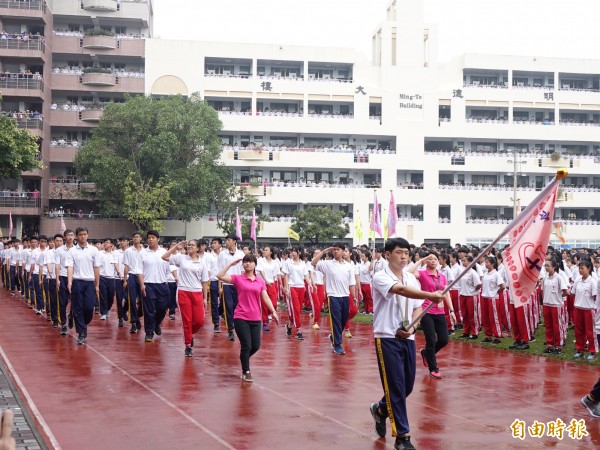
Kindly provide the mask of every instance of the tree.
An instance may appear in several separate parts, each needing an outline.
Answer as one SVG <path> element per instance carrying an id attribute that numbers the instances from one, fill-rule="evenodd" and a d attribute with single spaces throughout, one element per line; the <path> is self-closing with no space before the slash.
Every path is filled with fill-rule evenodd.
<path id="1" fill-rule="evenodd" d="M 349 225 L 342 222 L 345 214 L 340 211 L 334 211 L 330 208 L 326 207 L 310 207 L 297 213 L 295 220 L 291 227 L 291 229 L 299 234 L 301 240 L 307 240 L 314 244 L 318 244 L 324 241 L 330 241 L 336 239 L 343 239 L 349 232 Z"/>
<path id="2" fill-rule="evenodd" d="M 11 179 L 18 178 L 22 172 L 29 171 L 42 167 L 42 163 L 38 159 L 39 151 L 38 138 L 24 129 L 19 129 L 11 119 L 3 115 L 0 118 L 0 179 Z"/>
<path id="3" fill-rule="evenodd" d="M 168 192 L 170 201 L 168 213 L 152 209 L 145 212 L 145 220 L 161 220 L 169 216 L 185 220 L 201 217 L 210 211 L 211 204 L 227 195 L 232 172 L 219 162 L 221 154 L 219 134 L 221 123 L 216 112 L 196 93 L 189 97 L 175 96 L 158 99 L 147 96 L 127 97 L 125 103 L 107 105 L 98 127 L 77 155 L 75 162 L 76 171 L 80 177 L 96 184 L 97 190 L 95 197 L 105 214 L 129 216 L 135 207 L 136 196 L 126 196 L 125 181 L 133 172 L 133 179 L 139 189 L 152 188 L 155 195 L 160 191 Z M 149 213 L 155 213 L 151 219 Z M 156 190 L 160 182 L 161 188 Z"/>
<path id="4" fill-rule="evenodd" d="M 236 219 L 236 208 L 241 218 L 243 240 L 250 240 L 251 219 L 252 213 L 256 210 L 258 202 L 256 196 L 252 195 L 246 193 L 245 189 L 231 186 L 228 191 L 228 197 L 219 199 L 215 204 L 217 212 L 217 227 L 222 230 L 224 234 L 235 233 Z M 257 227 L 256 232 L 257 238 L 260 230 L 260 222 L 270 222 L 270 217 L 261 214 L 256 216 Z"/>
<path id="5" fill-rule="evenodd" d="M 145 232 L 152 230 L 163 231 L 163 222 L 157 218 L 164 217 L 168 214 L 169 207 L 173 205 L 170 196 L 170 192 L 171 185 L 161 180 L 154 184 L 143 180 L 137 179 L 135 173 L 131 172 L 125 181 L 125 191 L 124 195 L 125 211 L 126 216 L 138 230 Z"/>

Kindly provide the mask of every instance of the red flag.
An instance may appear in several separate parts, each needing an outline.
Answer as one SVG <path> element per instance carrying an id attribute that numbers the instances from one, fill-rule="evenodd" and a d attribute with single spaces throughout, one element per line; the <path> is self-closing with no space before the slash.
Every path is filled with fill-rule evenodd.
<path id="1" fill-rule="evenodd" d="M 388 216 L 387 221 L 388 239 L 394 236 L 396 232 L 396 227 L 398 220 L 397 209 L 393 194 L 393 190 L 390 193 L 390 199 Z"/>
<path id="2" fill-rule="evenodd" d="M 241 242 L 243 240 L 242 235 L 242 229 L 241 222 L 238 210 L 238 208 L 236 208 L 236 235 Z"/>
<path id="3" fill-rule="evenodd" d="M 256 220 L 255 211 L 253 208 L 253 212 L 252 219 L 250 233 L 251 239 L 255 241 L 256 243 L 256 229 L 257 225 Z"/>
<path id="4" fill-rule="evenodd" d="M 64 221 L 64 219 L 61 215 L 60 231 L 61 235 L 62 233 L 63 235 L 66 230 L 66 225 Z"/>
<path id="5" fill-rule="evenodd" d="M 381 224 L 380 211 L 376 193 L 375 191 L 374 196 L 374 203 L 373 212 L 371 220 L 370 229 L 377 233 L 382 238 L 382 229 Z"/>
<path id="6" fill-rule="evenodd" d="M 529 205 L 514 222 L 508 232 L 510 245 L 505 251 L 504 256 L 509 278 L 510 291 L 515 307 L 523 306 L 527 301 L 534 290 L 544 263 L 547 249 L 552 229 L 553 217 L 558 188 L 556 180 L 543 196 L 539 197 L 535 203 Z"/>
<path id="7" fill-rule="evenodd" d="M 10 238 L 12 234 L 13 228 L 12 213 L 9 213 L 8 231 L 8 237 Z"/>

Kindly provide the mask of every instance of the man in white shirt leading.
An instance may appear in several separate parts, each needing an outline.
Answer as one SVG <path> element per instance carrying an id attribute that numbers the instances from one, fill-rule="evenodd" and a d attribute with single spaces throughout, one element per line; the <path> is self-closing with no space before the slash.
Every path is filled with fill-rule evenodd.
<path id="1" fill-rule="evenodd" d="M 224 313 L 225 321 L 228 333 L 228 340 L 233 341 L 234 337 L 233 328 L 234 330 L 233 314 L 238 302 L 237 290 L 234 285 L 226 283 L 221 283 L 221 290 L 224 300 Z M 228 234 L 225 239 L 226 248 L 219 254 L 218 261 L 218 269 L 220 270 L 229 265 L 229 263 L 235 260 L 241 259 L 245 256 L 243 252 L 237 248 L 237 243 L 238 237 L 234 234 Z M 236 264 L 229 269 L 226 273 L 228 275 L 241 275 L 241 264 Z"/>
<path id="2" fill-rule="evenodd" d="M 375 431 L 381 438 L 386 436 L 386 419 L 389 418 L 392 431 L 392 436 L 396 438 L 394 449 L 415 449 L 410 440 L 406 400 L 413 388 L 416 369 L 416 350 L 414 338 L 417 325 L 409 326 L 412 321 L 417 319 L 420 313 L 423 299 L 427 298 L 436 303 L 442 302 L 445 297 L 439 292 L 432 293 L 421 291 L 420 286 L 414 275 L 405 270 L 410 260 L 410 244 L 403 238 L 393 238 L 386 241 L 384 249 L 388 265 L 385 269 L 375 274 L 373 281 L 374 313 L 373 326 L 380 377 L 384 391 L 383 398 L 369 407 L 375 423 Z"/>

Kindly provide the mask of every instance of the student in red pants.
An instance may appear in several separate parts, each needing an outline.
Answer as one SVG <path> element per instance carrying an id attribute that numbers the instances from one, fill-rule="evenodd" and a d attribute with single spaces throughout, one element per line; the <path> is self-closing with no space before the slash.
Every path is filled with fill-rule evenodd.
<path id="1" fill-rule="evenodd" d="M 482 278 L 482 286 L 481 301 L 483 325 L 486 337 L 481 342 L 501 344 L 501 325 L 498 312 L 497 303 L 498 294 L 505 289 L 504 281 L 497 270 L 497 263 L 496 258 L 492 256 L 487 256 L 484 262 L 486 270 Z"/>
<path id="2" fill-rule="evenodd" d="M 532 331 L 528 319 L 531 299 L 526 302 L 519 307 L 515 307 L 513 299 L 509 292 L 509 310 L 512 327 L 514 342 L 509 347 L 510 349 L 523 350 L 529 349 L 529 342 L 531 338 Z"/>
<path id="3" fill-rule="evenodd" d="M 543 307 L 544 321 L 546 332 L 546 342 L 547 348 L 542 352 L 548 354 L 558 354 L 562 353 L 562 342 L 561 322 L 560 318 L 562 309 L 564 304 L 563 297 L 567 295 L 567 284 L 563 278 L 558 272 L 558 262 L 553 258 L 543 264 L 547 273 L 543 280 L 542 288 L 544 303 Z"/>
<path id="4" fill-rule="evenodd" d="M 304 340 L 301 321 L 301 312 L 305 291 L 305 282 L 310 283 L 308 275 L 308 268 L 306 264 L 302 259 L 302 250 L 298 247 L 293 247 L 290 252 L 290 257 L 282 269 L 284 276 L 284 287 L 286 295 L 289 299 L 289 321 L 286 325 L 286 332 L 288 336 L 292 336 L 292 327 L 296 328 L 295 338 L 298 340 Z M 312 289 L 312 284 L 309 284 L 309 289 Z"/>
<path id="5" fill-rule="evenodd" d="M 267 293 L 273 306 L 276 310 L 278 302 L 278 285 L 277 281 L 280 274 L 280 267 L 278 262 L 272 258 L 273 252 L 271 246 L 265 246 L 263 249 L 263 257 L 259 258 L 257 270 L 265 282 L 267 289 Z M 262 307 L 262 315 L 263 331 L 270 331 L 269 322 L 269 309 L 263 302 Z"/>
<path id="6" fill-rule="evenodd" d="M 576 353 L 574 354 L 573 359 L 581 359 L 584 355 L 586 340 L 587 342 L 589 354 L 586 361 L 596 361 L 596 336 L 594 328 L 595 302 L 597 291 L 597 283 L 591 275 L 592 265 L 589 260 L 582 260 L 579 264 L 579 269 L 581 277 L 575 281 L 571 291 L 575 296 L 574 305 L 574 324 Z"/>
<path id="7" fill-rule="evenodd" d="M 361 263 L 358 265 L 360 286 L 364 305 L 363 313 L 368 314 L 373 314 L 373 300 L 371 287 L 373 276 L 373 264 L 370 252 L 366 251 L 360 254 Z"/>
<path id="8" fill-rule="evenodd" d="M 463 333 L 460 337 L 472 340 L 477 339 L 478 331 L 475 317 L 476 311 L 475 311 L 478 293 L 481 286 L 480 278 L 476 270 L 472 268 L 467 274 L 460 279 L 459 301 L 463 316 Z M 473 256 L 467 255 L 463 257 L 463 263 L 466 268 L 473 260 Z"/>
<path id="9" fill-rule="evenodd" d="M 344 256 L 344 260 L 352 266 L 352 271 L 354 275 L 356 286 L 355 293 L 356 291 L 356 298 L 354 298 L 352 290 L 350 292 L 350 299 L 349 316 L 344 328 L 344 336 L 348 338 L 353 337 L 349 329 L 351 320 L 359 313 L 359 305 L 362 300 L 362 293 L 359 287 L 360 285 L 359 273 L 357 264 L 360 260 L 357 252 L 355 251 L 350 252 L 350 249 L 345 249 L 343 254 Z"/>
<path id="10" fill-rule="evenodd" d="M 208 266 L 208 261 L 198 258 L 199 240 L 190 240 L 189 242 L 183 241 L 176 246 L 171 247 L 169 251 L 162 255 L 162 259 L 177 267 L 179 281 L 177 293 L 177 300 L 181 315 L 184 334 L 185 356 L 192 357 L 193 335 L 203 326 L 205 313 L 204 308 L 208 300 L 209 285 Z M 187 246 L 187 255 L 179 252 Z"/>
<path id="11" fill-rule="evenodd" d="M 315 288 L 312 293 L 313 307 L 313 323 L 312 328 L 316 330 L 320 329 L 319 323 L 321 316 L 321 310 L 324 304 L 326 298 L 324 277 L 323 273 L 317 270 L 310 270 L 312 263 L 309 268 L 309 269 L 313 284 Z M 319 256 L 322 250 L 318 249 L 315 249 L 312 256 L 314 258 Z"/>

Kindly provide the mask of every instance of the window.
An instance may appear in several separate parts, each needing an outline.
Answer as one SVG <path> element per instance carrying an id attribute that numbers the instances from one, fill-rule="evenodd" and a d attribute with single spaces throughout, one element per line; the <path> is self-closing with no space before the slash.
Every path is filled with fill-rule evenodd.
<path id="1" fill-rule="evenodd" d="M 452 174 L 444 174 L 440 173 L 439 176 L 439 184 L 441 185 L 454 184 L 454 175 Z"/>
<path id="2" fill-rule="evenodd" d="M 471 208 L 471 217 L 477 218 L 492 219 L 497 219 L 498 217 L 498 213 L 499 213 L 498 209 L 488 208 Z"/>
<path id="3" fill-rule="evenodd" d="M 332 180 L 332 172 L 322 172 L 308 171 L 304 171 L 304 177 L 307 182 L 317 183 L 324 182 L 330 183 Z"/>
<path id="4" fill-rule="evenodd" d="M 497 176 L 495 175 L 477 175 L 473 174 L 471 177 L 471 183 L 473 184 L 484 185 L 496 185 L 497 183 Z"/>
<path id="5" fill-rule="evenodd" d="M 293 182 L 297 181 L 297 172 L 293 171 L 271 171 L 270 177 L 271 176 L 271 181 L 280 181 Z"/>
<path id="6" fill-rule="evenodd" d="M 273 215 L 294 215 L 297 211 L 298 210 L 297 205 L 285 204 L 273 204 L 273 202 L 270 206 L 270 214 Z"/>
<path id="7" fill-rule="evenodd" d="M 114 29 L 115 33 L 118 34 L 126 34 L 126 27 L 122 26 L 115 26 Z"/>

